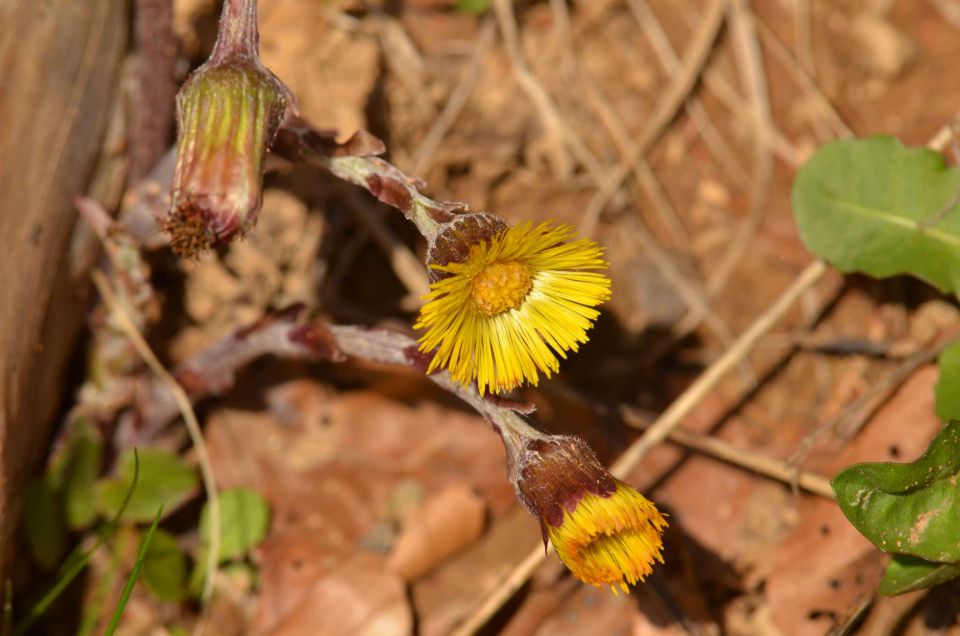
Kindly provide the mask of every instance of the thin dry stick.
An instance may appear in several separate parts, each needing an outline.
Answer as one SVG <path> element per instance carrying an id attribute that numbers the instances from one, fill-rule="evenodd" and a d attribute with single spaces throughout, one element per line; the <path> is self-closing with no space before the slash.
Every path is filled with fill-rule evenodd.
<path id="1" fill-rule="evenodd" d="M 707 283 L 707 291 L 714 296 L 721 292 L 732 275 L 735 268 L 747 251 L 763 219 L 766 201 L 773 174 L 773 159 L 763 136 L 757 128 L 754 135 L 754 157 L 755 165 L 750 207 L 747 218 L 740 224 L 730 245 L 712 269 L 712 274 Z M 748 12 L 746 0 L 728 0 L 728 21 L 735 57 L 748 94 L 748 100 L 757 120 L 765 127 L 773 127 L 765 70 L 752 16 Z"/>
<path id="2" fill-rule="evenodd" d="M 820 280 L 829 268 L 821 261 L 814 261 L 803 270 L 788 289 L 741 335 L 730 349 L 714 363 L 664 411 L 640 439 L 633 443 L 611 468 L 611 473 L 621 478 L 625 478 L 653 446 L 664 440 L 717 384 L 733 368 L 746 357 L 759 340 L 779 321 L 798 298 Z"/>
<path id="3" fill-rule="evenodd" d="M 221 522 L 219 497 L 209 455 L 196 417 L 187 394 L 176 380 L 161 364 L 117 298 L 103 273 L 99 271 L 93 271 L 92 277 L 105 305 L 118 326 L 124 333 L 147 365 L 163 384 L 167 386 L 178 406 L 195 449 L 210 508 L 210 543 L 206 561 L 207 572 L 202 593 L 204 603 L 211 598 L 217 573 L 217 565 L 220 546 Z"/>
<path id="4" fill-rule="evenodd" d="M 627 162 L 635 154 L 635 145 L 632 139 L 632 135 L 603 93 L 602 89 L 595 84 L 589 72 L 581 66 L 575 53 L 570 26 L 569 13 L 566 0 L 551 0 L 551 7 L 555 16 L 560 39 L 565 46 L 565 58 L 575 81 L 571 82 L 599 119 L 616 149 L 621 161 Z M 690 235 L 653 171 L 642 155 L 633 163 L 633 169 L 638 181 L 651 202 L 661 221 L 677 243 L 687 246 L 691 244 Z"/>
<path id="5" fill-rule="evenodd" d="M 849 439 L 864 426 L 870 418 L 917 369 L 935 360 L 944 349 L 953 341 L 955 334 L 950 335 L 933 347 L 916 353 L 905 360 L 888 374 L 872 385 L 868 391 L 845 406 L 841 412 L 825 421 L 804 437 L 796 449 L 786 461 L 789 466 L 798 466 L 806 458 L 820 440 L 829 432 L 839 433 L 843 438 Z"/>
<path id="6" fill-rule="evenodd" d="M 952 0 L 930 0 L 930 2 L 938 13 L 955 27 L 960 27 L 960 7 Z"/>
<path id="7" fill-rule="evenodd" d="M 423 174 L 430 166 L 433 155 L 459 115 L 473 91 L 481 73 L 485 61 L 495 39 L 496 32 L 492 21 L 486 20 L 481 28 L 473 54 L 466 71 L 457 85 L 451 93 L 443 109 L 417 147 L 410 160 L 410 173 L 415 174 Z"/>
<path id="8" fill-rule="evenodd" d="M 794 79 L 799 86 L 810 96 L 814 98 L 823 114 L 827 117 L 839 137 L 854 137 L 853 131 L 819 88 L 814 78 L 805 71 L 798 61 L 794 59 L 787 47 L 767 25 L 754 16 L 754 20 L 766 48 L 780 64 Z"/>
<path id="9" fill-rule="evenodd" d="M 691 44 L 684 57 L 681 72 L 677 73 L 657 107 L 646 128 L 642 131 L 630 159 L 622 162 L 618 170 L 607 178 L 601 188 L 589 202 L 580 224 L 582 233 L 586 236 L 593 236 L 602 210 L 621 187 L 626 177 L 633 169 L 633 163 L 648 152 L 653 145 L 657 142 L 673 120 L 693 90 L 707 62 L 723 22 L 723 1 L 712 0 L 706 10 Z"/>
<path id="10" fill-rule="evenodd" d="M 789 463 L 748 450 L 740 448 L 722 440 L 677 427 L 670 433 L 668 439 L 687 448 L 721 460 L 782 482 L 789 485 L 796 485 L 812 493 L 831 499 L 835 498 L 828 479 L 820 475 L 800 470 Z M 629 426 L 643 430 L 647 429 L 647 423 L 629 406 L 621 406 L 621 413 L 625 421 Z"/>
<path id="11" fill-rule="evenodd" d="M 804 155 L 777 127 L 770 122 L 765 122 L 758 120 L 754 111 L 747 106 L 741 96 L 727 82 L 718 69 L 708 69 L 703 76 L 705 86 L 725 105 L 732 115 L 758 129 L 766 142 L 779 159 L 789 166 L 797 168 L 803 163 Z"/>
<path id="12" fill-rule="evenodd" d="M 696 125 L 703 141 L 715 156 L 720 167 L 735 181 L 741 184 L 749 183 L 749 177 L 741 167 L 738 159 L 717 129 L 705 108 L 696 95 L 691 95 L 684 104 L 687 114 Z M 672 45 L 657 16 L 644 0 L 628 0 L 628 4 L 635 18 L 653 50 L 661 69 L 670 76 L 681 71 L 681 62 Z"/>
<path id="13" fill-rule="evenodd" d="M 518 83 L 537 109 L 550 131 L 558 137 L 590 174 L 593 179 L 599 181 L 604 172 L 600 162 L 591 152 L 563 119 L 548 92 L 528 68 L 521 46 L 511 0 L 493 0 L 493 7 L 506 48 Z M 561 171 L 566 173 L 571 172 L 568 167 L 561 167 Z M 559 153 L 558 160 L 564 160 L 563 153 Z"/>
<path id="14" fill-rule="evenodd" d="M 815 78 L 817 73 L 813 47 L 812 20 L 811 9 L 809 0 L 793 0 L 794 10 L 794 31 L 798 53 L 797 57 L 799 66 L 810 78 Z"/>

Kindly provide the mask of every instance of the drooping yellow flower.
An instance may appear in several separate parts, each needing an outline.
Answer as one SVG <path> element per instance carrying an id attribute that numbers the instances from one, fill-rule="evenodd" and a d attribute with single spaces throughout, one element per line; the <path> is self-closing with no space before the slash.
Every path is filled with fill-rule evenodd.
<path id="1" fill-rule="evenodd" d="M 614 592 L 642 580 L 651 573 L 655 562 L 663 563 L 661 534 L 667 523 L 654 504 L 632 487 L 610 475 L 584 440 L 571 436 L 534 434 L 520 443 L 508 442 L 507 447 L 511 476 L 521 503 L 538 518 L 545 544 L 549 538 L 561 560 L 579 580 L 598 586 L 609 585 Z"/>
<path id="2" fill-rule="evenodd" d="M 616 594 L 618 585 L 624 592 L 628 591 L 627 584 L 634 584 L 651 574 L 654 561 L 663 563 L 661 534 L 667 523 L 653 503 L 627 484 L 617 481 L 615 493 L 606 497 L 588 493 L 577 504 L 573 512 L 566 512 L 560 526 L 546 525 L 546 531 L 560 559 L 578 579 L 597 586 L 609 585 Z"/>
<path id="3" fill-rule="evenodd" d="M 446 367 L 453 379 L 465 385 L 476 379 L 480 393 L 508 391 L 526 382 L 536 385 L 542 372 L 548 377 L 559 369 L 558 356 L 563 357 L 588 339 L 587 332 L 599 314 L 595 307 L 610 297 L 610 279 L 595 271 L 609 266 L 602 258 L 603 250 L 596 242 L 586 239 L 572 240 L 574 228 L 543 223 L 536 226 L 528 222 L 514 227 L 503 227 L 490 236 L 471 244 L 461 260 L 430 264 L 439 279 L 432 283 L 415 328 L 426 330 L 419 342 L 422 352 L 436 350 L 427 372 Z"/>

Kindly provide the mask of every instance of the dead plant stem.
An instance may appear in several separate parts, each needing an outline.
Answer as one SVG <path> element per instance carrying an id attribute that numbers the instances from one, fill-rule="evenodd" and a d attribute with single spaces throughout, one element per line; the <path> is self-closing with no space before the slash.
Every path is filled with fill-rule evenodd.
<path id="1" fill-rule="evenodd" d="M 746 449 L 740 448 L 723 440 L 694 432 L 679 427 L 670 432 L 668 440 L 687 448 L 779 481 L 792 486 L 796 485 L 807 491 L 832 500 L 835 498 L 828 479 L 820 475 L 800 470 L 789 463 Z M 621 412 L 627 425 L 643 430 L 647 428 L 646 423 L 629 406 L 621 406 Z"/>
<path id="2" fill-rule="evenodd" d="M 664 93 L 646 128 L 642 131 L 630 157 L 621 163 L 617 170 L 606 178 L 600 189 L 589 202 L 580 224 L 583 234 L 590 237 L 594 234 L 601 212 L 619 190 L 627 176 L 632 172 L 634 162 L 645 155 L 661 137 L 691 94 L 709 58 L 723 23 L 725 3 L 720 0 L 712 0 L 706 9 L 691 43 L 683 59 L 682 67 Z"/>
<path id="3" fill-rule="evenodd" d="M 210 507 L 210 542 L 206 556 L 206 574 L 201 598 L 205 603 L 211 598 L 216 577 L 221 533 L 221 515 L 219 498 L 212 466 L 199 424 L 189 398 L 184 390 L 176 380 L 162 365 L 114 293 L 107 279 L 101 271 L 93 271 L 92 277 L 104 303 L 118 327 L 122 330 L 149 368 L 170 391 L 180 411 L 196 452 L 202 478 Z"/>

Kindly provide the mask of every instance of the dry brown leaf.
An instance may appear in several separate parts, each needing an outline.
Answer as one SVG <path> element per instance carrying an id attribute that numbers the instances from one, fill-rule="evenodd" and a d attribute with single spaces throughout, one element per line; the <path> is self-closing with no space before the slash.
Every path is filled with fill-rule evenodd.
<path id="1" fill-rule="evenodd" d="M 405 636 L 413 632 L 413 616 L 407 600 L 403 582 L 400 577 L 385 570 L 383 562 L 373 555 L 361 554 L 350 559 L 339 568 L 320 579 L 306 591 L 301 601 L 283 620 L 277 627 L 266 632 L 271 636 L 314 636 L 320 634 L 348 634 L 352 636 Z"/>
<path id="2" fill-rule="evenodd" d="M 432 572 L 413 584 L 413 600 L 416 612 L 420 618 L 419 630 L 420 636 L 445 636 L 475 608 L 478 602 L 493 590 L 516 563 L 540 542 L 539 530 L 536 523 L 527 511 L 515 505 L 509 512 L 491 526 L 481 539 L 460 554 L 442 564 Z M 557 559 L 551 554 L 550 559 Z"/>
<path id="3" fill-rule="evenodd" d="M 336 11 L 321 2 L 304 2 L 297 0 L 266 0 L 260 3 L 261 54 L 263 61 L 296 95 L 300 113 L 317 126 L 335 129 L 348 136 L 357 130 L 367 128 L 365 106 L 378 76 L 380 47 L 374 35 L 361 29 L 345 29 L 345 21 L 335 21 Z"/>
<path id="4" fill-rule="evenodd" d="M 485 515 L 485 504 L 465 482 L 451 484 L 427 499 L 405 519 L 403 528 L 388 558 L 388 567 L 408 580 L 417 578 L 427 572 L 437 564 L 476 540 L 482 533 Z"/>

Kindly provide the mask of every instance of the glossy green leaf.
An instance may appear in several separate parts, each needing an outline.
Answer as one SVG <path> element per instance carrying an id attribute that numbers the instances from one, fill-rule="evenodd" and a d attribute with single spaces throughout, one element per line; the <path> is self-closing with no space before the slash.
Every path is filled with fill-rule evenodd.
<path id="1" fill-rule="evenodd" d="M 221 562 L 242 556 L 265 539 L 268 528 L 270 515 L 268 503 L 257 491 L 247 488 L 236 488 L 221 491 L 220 498 L 221 526 L 219 556 Z M 201 513 L 200 524 L 203 546 L 210 546 L 210 509 L 208 501 Z"/>
<path id="2" fill-rule="evenodd" d="M 960 422 L 954 421 L 944 426 L 922 457 L 909 464 L 885 463 L 867 463 L 854 465 L 841 471 L 831 482 L 841 509 L 850 522 L 873 543 L 886 552 L 911 555 L 938 562 L 960 562 L 960 486 Z"/>
<path id="3" fill-rule="evenodd" d="M 24 500 L 24 525 L 30 550 L 34 558 L 44 569 L 51 570 L 57 566 L 63 557 L 66 546 L 66 530 L 61 501 L 51 487 L 48 479 L 44 477 L 29 483 L 26 489 Z"/>
<path id="4" fill-rule="evenodd" d="M 163 504 L 168 511 L 174 510 L 187 499 L 195 494 L 198 483 L 197 476 L 193 468 L 177 455 L 168 451 L 152 449 L 140 451 L 140 469 L 139 482 L 123 515 L 124 519 L 140 522 L 150 522 L 158 509 Z M 101 481 L 98 485 L 100 509 L 106 515 L 111 515 L 117 510 L 131 482 L 134 463 L 132 452 L 126 451 L 118 461 L 116 477 Z"/>
<path id="5" fill-rule="evenodd" d="M 142 570 L 142 579 L 149 589 L 161 599 L 170 602 L 176 602 L 182 599 L 186 590 L 187 565 L 185 556 L 174 536 L 162 529 L 157 529 L 145 553 Z"/>
<path id="6" fill-rule="evenodd" d="M 889 564 L 879 587 L 879 593 L 887 595 L 896 595 L 927 588 L 941 584 L 960 576 L 960 564 L 948 564 L 932 562 L 909 555 L 895 555 Z"/>
<path id="7" fill-rule="evenodd" d="M 960 214 L 955 208 L 947 215 L 940 215 L 960 189 L 960 169 L 947 167 L 940 155 L 930 150 L 907 148 L 893 137 L 879 136 L 866 139 L 837 141 L 824 146 L 798 172 L 792 191 L 792 201 L 802 240 L 812 252 L 845 272 L 860 271 L 879 278 L 911 273 L 945 291 L 957 291 L 960 287 Z"/>
<path id="8" fill-rule="evenodd" d="M 938 360 L 939 372 L 939 378 L 935 388 L 935 405 L 938 416 L 945 420 L 954 419 L 960 419 L 960 338 L 942 352 Z"/>
<path id="9" fill-rule="evenodd" d="M 96 483 L 100 475 L 103 446 L 99 433 L 91 424 L 79 420 L 69 441 L 67 452 L 62 470 L 62 492 L 67 522 L 72 529 L 82 529 L 88 527 L 95 519 L 97 514 Z"/>

